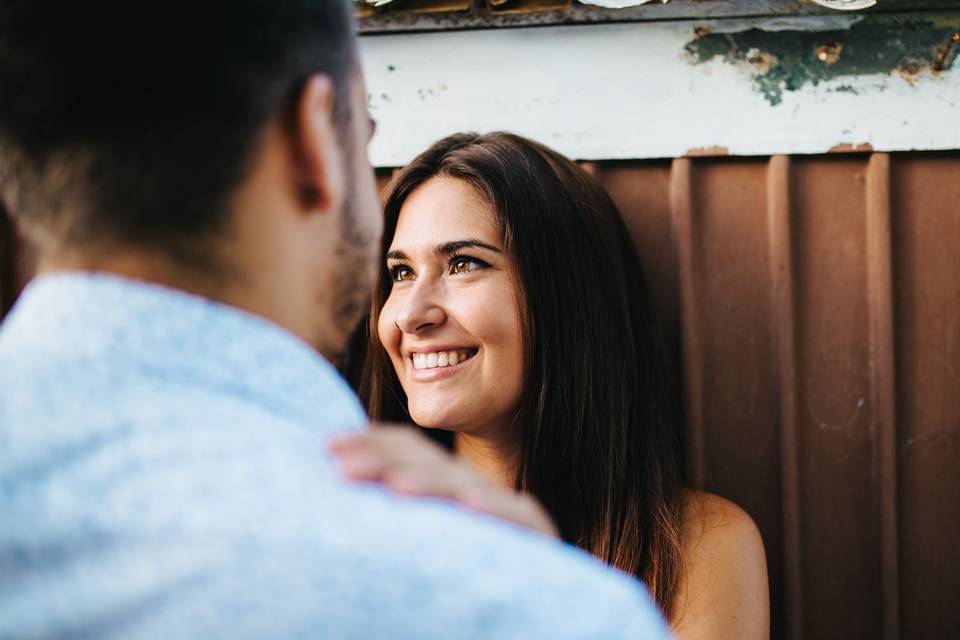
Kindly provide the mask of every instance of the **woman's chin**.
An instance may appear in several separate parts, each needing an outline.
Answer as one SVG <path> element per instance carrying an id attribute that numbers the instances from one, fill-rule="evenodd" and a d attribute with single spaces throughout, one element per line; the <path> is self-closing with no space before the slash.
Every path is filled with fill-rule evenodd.
<path id="1" fill-rule="evenodd" d="M 447 420 L 439 419 L 435 417 L 427 416 L 419 416 L 414 413 L 410 415 L 414 423 L 418 426 L 424 429 L 442 431 L 449 431 L 453 432 L 460 431 L 458 427 Z"/>
<path id="2" fill-rule="evenodd" d="M 429 410 L 410 408 L 410 414 L 411 418 L 414 423 L 422 428 L 432 430 L 450 431 L 455 432 L 464 430 L 462 422 L 455 419 L 454 412 L 449 410 L 432 408 Z"/>

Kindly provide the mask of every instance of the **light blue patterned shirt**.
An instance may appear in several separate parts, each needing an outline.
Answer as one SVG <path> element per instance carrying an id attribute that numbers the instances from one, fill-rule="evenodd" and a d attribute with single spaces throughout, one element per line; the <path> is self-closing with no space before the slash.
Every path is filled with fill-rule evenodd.
<path id="1" fill-rule="evenodd" d="M 578 550 L 464 512 L 442 502 L 395 498 L 373 487 L 342 482 L 325 446 L 330 435 L 364 428 L 365 418 L 358 401 L 334 369 L 298 339 L 257 316 L 176 291 L 105 275 L 65 274 L 41 277 L 30 285 L 0 331 L 0 638 L 628 638 L 662 638 L 667 634 L 641 584 L 606 568 Z"/>

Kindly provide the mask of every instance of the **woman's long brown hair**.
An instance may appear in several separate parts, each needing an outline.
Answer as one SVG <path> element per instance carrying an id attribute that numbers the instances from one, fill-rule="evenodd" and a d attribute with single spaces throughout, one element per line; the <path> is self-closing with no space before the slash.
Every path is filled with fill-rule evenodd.
<path id="1" fill-rule="evenodd" d="M 594 179 L 573 162 L 542 145 L 512 134 L 456 134 L 435 143 L 396 176 L 387 191 L 383 255 L 392 239 L 402 205 L 416 188 L 436 175 L 467 181 L 494 207 L 505 245 L 518 267 L 525 354 L 524 384 L 516 424 L 522 433 L 516 489 L 536 496 L 552 516 L 565 540 L 644 580 L 668 617 L 682 568 L 683 458 L 678 433 L 678 389 L 669 379 L 664 346 L 647 300 L 646 286 L 635 250 L 614 203 Z M 361 367 L 353 360 L 360 395 L 374 421 L 409 421 L 405 394 L 376 333 L 379 313 L 392 287 L 385 266 L 380 273 L 367 329 L 358 333 L 352 349 L 368 350 Z"/>

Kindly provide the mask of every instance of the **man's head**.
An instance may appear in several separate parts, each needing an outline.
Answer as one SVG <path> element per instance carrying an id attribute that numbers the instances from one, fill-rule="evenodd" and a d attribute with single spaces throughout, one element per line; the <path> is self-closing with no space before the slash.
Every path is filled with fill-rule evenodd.
<path id="1" fill-rule="evenodd" d="M 98 2 L 6 0 L 0 6 L 0 193 L 26 236 L 38 246 L 42 269 L 100 269 L 172 284 L 233 303 L 277 321 L 330 354 L 340 351 L 367 297 L 381 226 L 372 173 L 365 151 L 370 126 L 347 0 L 248 0 L 229 2 Z"/>

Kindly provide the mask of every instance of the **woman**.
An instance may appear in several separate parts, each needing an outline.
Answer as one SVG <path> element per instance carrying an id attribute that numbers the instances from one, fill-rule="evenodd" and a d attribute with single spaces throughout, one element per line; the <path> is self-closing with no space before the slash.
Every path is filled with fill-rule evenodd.
<path id="1" fill-rule="evenodd" d="M 616 207 L 600 186 L 574 163 L 543 146 L 512 134 L 457 134 L 434 144 L 394 179 L 385 205 L 384 268 L 372 307 L 369 354 L 359 389 L 373 421 L 415 422 L 445 444 L 463 464 L 457 466 L 402 435 L 378 435 L 342 442 L 336 448 L 353 478 L 377 479 L 406 492 L 444 495 L 559 537 L 644 580 L 679 637 L 765 637 L 768 633 L 767 584 L 762 542 L 749 516 L 729 501 L 684 489 L 675 386 L 669 383 L 662 345 L 648 306 L 639 262 Z M 517 503 L 488 488 L 505 486 L 526 497 Z"/>

